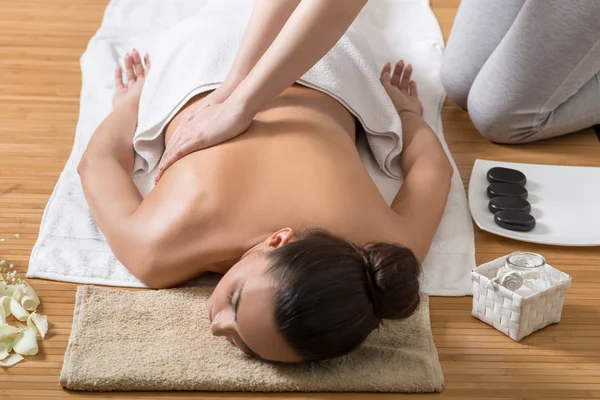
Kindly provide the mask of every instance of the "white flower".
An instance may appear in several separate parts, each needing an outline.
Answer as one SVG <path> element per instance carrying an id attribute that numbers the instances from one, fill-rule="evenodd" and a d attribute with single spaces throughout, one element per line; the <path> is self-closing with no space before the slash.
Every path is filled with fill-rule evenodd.
<path id="1" fill-rule="evenodd" d="M 19 286 L 6 285 L 4 282 L 0 282 L 5 287 L 0 287 L 0 289 L 4 289 L 0 298 L 0 367 L 7 368 L 23 360 L 24 356 L 37 354 L 39 349 L 37 339 L 37 333 L 39 333 L 43 340 L 48 330 L 47 318 L 36 313 L 35 310 L 39 304 L 39 299 L 32 288 L 25 281 L 20 281 Z M 27 321 L 27 328 L 9 325 L 6 320 L 11 315 L 19 321 L 23 322 Z M 7 276 L 14 278 L 17 271 L 7 272 Z"/>
<path id="2" fill-rule="evenodd" d="M 6 262 L 6 260 L 0 260 L 0 265 L 4 265 Z"/>
<path id="3" fill-rule="evenodd" d="M 520 288 L 523 284 L 523 278 L 520 274 L 515 271 L 511 272 L 510 272 L 503 276 L 500 282 L 501 285 L 512 291 L 515 291 Z"/>
<path id="4" fill-rule="evenodd" d="M 17 240 L 20 236 L 19 234 L 15 234 L 14 236 Z"/>
<path id="5" fill-rule="evenodd" d="M 3 236 L 1 239 L 0 237 L 0 242 L 4 242 L 6 240 Z"/>

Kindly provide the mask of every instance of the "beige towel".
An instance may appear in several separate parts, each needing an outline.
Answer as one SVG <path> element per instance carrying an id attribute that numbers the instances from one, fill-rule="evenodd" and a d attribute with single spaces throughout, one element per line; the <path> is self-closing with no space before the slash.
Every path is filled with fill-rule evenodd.
<path id="1" fill-rule="evenodd" d="M 442 391 L 443 377 L 429 323 L 428 297 L 423 297 L 422 306 L 414 316 L 403 322 L 386 322 L 378 331 L 374 332 L 360 348 L 344 357 L 310 365 L 275 365 L 250 358 L 222 338 L 214 337 L 210 334 L 206 303 L 212 288 L 191 288 L 133 292 L 81 285 L 78 290 L 73 326 L 59 383 L 69 389 L 95 391 L 181 390 L 278 392 L 282 391 L 423 392 Z"/>

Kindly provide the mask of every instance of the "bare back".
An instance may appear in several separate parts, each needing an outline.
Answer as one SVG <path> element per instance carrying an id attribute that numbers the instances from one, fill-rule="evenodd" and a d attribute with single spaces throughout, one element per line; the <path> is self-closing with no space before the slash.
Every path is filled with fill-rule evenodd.
<path id="1" fill-rule="evenodd" d="M 230 141 L 186 156 L 170 168 L 140 207 L 155 209 L 160 218 L 154 223 L 168 225 L 168 242 L 174 253 L 185 254 L 186 261 L 193 264 L 201 263 L 204 271 L 224 272 L 252 246 L 279 229 L 289 227 L 298 232 L 308 228 L 323 229 L 356 243 L 372 241 L 402 242 L 397 216 L 387 205 L 363 166 L 354 143 L 355 122 L 353 116 L 337 101 L 325 94 L 305 87 L 295 85 L 289 88 L 258 114 L 247 132 Z M 186 107 L 167 125 L 165 139 L 167 143 L 185 116 Z M 186 106 L 201 99 L 202 95 L 192 99 Z"/>

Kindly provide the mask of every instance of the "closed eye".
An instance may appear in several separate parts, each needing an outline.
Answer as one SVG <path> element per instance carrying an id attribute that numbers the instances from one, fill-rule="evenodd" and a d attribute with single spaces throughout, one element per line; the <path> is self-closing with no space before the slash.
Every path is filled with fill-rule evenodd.
<path id="1" fill-rule="evenodd" d="M 237 322 L 238 311 L 241 300 L 241 295 L 243 290 L 244 284 L 236 291 L 234 290 L 230 296 L 230 303 L 234 309 L 234 320 Z M 238 334 L 239 342 L 239 348 L 245 353 L 251 356 L 262 360 L 262 357 L 261 357 L 251 349 L 248 346 Z M 237 296 L 235 295 L 237 292 Z"/>
<path id="2" fill-rule="evenodd" d="M 230 304 L 233 306 L 234 310 L 234 319 L 237 323 L 237 317 L 239 305 L 241 300 L 241 296 L 244 285 L 242 283 L 242 286 L 235 292 L 231 295 Z M 237 293 L 237 296 L 235 296 L 235 293 Z"/>

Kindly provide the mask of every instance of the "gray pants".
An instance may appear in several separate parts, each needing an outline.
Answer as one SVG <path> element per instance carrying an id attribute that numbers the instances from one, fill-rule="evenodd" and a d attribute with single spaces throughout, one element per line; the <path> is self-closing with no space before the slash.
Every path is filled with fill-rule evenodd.
<path id="1" fill-rule="evenodd" d="M 600 123 L 600 0 L 462 0 L 446 47 L 442 69 L 442 80 L 448 96 L 460 106 L 467 109 L 476 128 L 487 138 L 500 143 L 524 143 L 570 133 Z"/>

